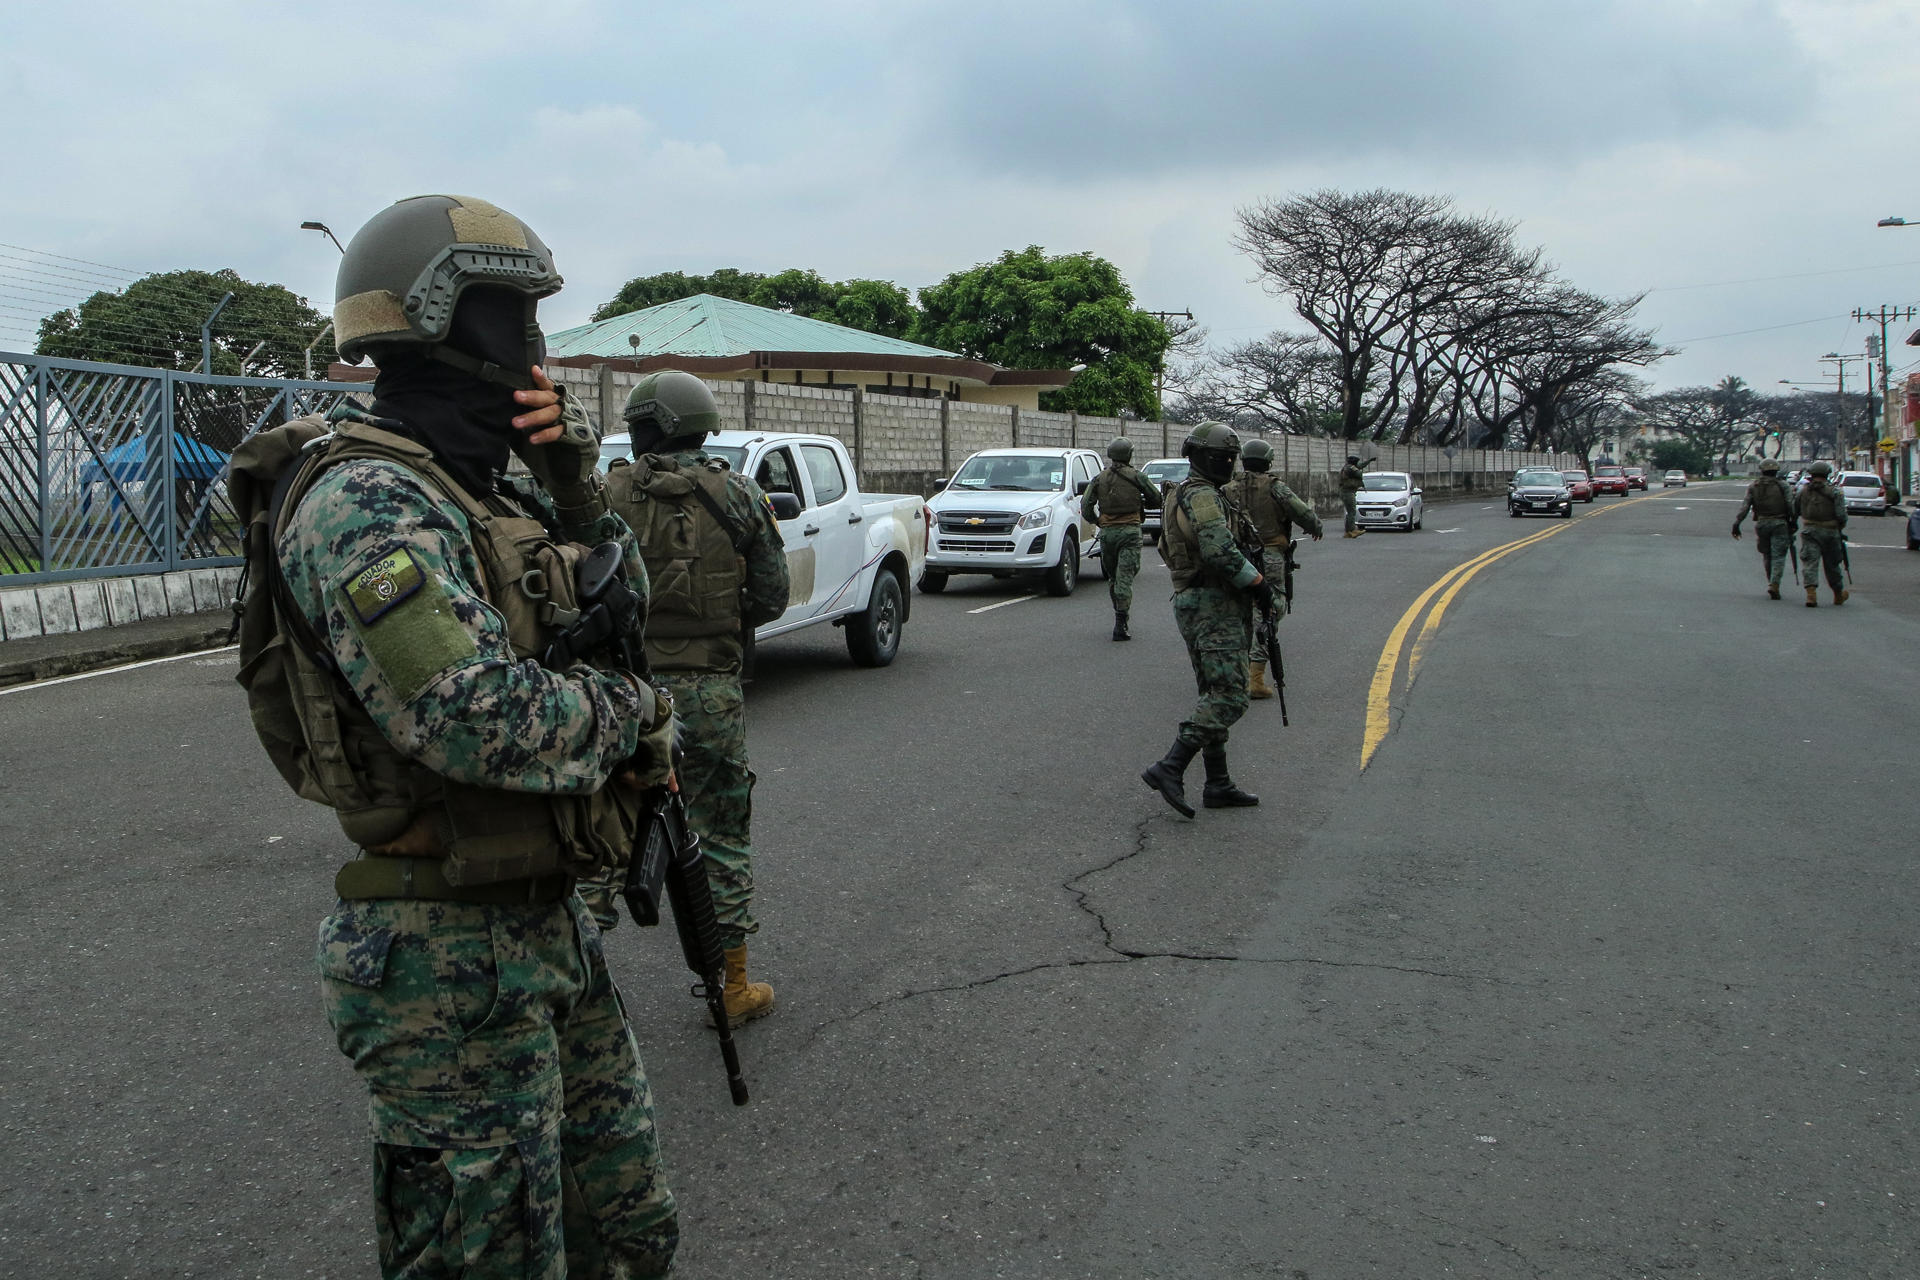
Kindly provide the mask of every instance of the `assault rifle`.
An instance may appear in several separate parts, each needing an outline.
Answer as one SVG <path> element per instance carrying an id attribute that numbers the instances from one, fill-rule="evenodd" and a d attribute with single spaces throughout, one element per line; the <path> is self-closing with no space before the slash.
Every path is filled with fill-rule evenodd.
<path id="1" fill-rule="evenodd" d="M 1278 608 L 1263 609 L 1256 625 L 1256 650 L 1266 654 L 1268 664 L 1273 674 L 1275 691 L 1279 701 L 1283 727 L 1289 724 L 1285 695 L 1284 659 L 1279 639 L 1278 626 L 1281 617 Z M 1283 580 L 1279 594 L 1290 610 L 1294 593 L 1293 576 L 1295 568 L 1294 554 L 1297 541 L 1290 538 L 1283 554 L 1284 567 Z"/>
<path id="2" fill-rule="evenodd" d="M 622 892 L 635 925 L 652 926 L 659 924 L 662 889 L 671 907 L 684 958 L 698 979 L 717 1031 L 733 1104 L 745 1105 L 750 1098 L 724 1005 L 724 955 L 699 838 L 688 826 L 684 800 L 674 780 L 648 794 L 647 818 L 635 841 Z M 643 646 L 638 639 L 641 599 L 624 581 L 622 548 L 609 541 L 596 547 L 576 567 L 578 615 L 550 645 L 542 661 L 552 670 L 609 647 L 621 666 L 644 680 L 651 678 Z"/>

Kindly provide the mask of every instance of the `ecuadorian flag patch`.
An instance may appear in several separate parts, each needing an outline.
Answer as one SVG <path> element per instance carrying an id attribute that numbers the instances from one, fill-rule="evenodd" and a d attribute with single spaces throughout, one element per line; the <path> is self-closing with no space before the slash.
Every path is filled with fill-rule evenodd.
<path id="1" fill-rule="evenodd" d="M 370 624 L 419 591 L 425 582 L 425 572 L 409 548 L 403 547 L 390 552 L 362 570 L 347 584 L 345 594 L 361 625 Z"/>

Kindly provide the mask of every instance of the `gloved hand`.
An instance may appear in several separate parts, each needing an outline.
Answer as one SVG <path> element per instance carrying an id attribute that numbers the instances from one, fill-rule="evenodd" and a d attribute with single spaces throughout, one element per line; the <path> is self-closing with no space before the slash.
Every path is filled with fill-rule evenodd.
<path id="1" fill-rule="evenodd" d="M 681 725 L 674 713 L 671 699 L 655 688 L 651 718 L 636 747 L 634 755 L 628 759 L 621 772 L 622 780 L 638 790 L 665 785 L 672 774 L 673 764 L 681 748 Z"/>
<path id="2" fill-rule="evenodd" d="M 1251 591 L 1256 607 L 1263 613 L 1271 611 L 1274 605 L 1274 588 L 1263 578 L 1252 586 Z"/>
<path id="3" fill-rule="evenodd" d="M 1736 524 L 1732 528 L 1732 537 L 1737 540 L 1742 537 L 1740 525 Z"/>
<path id="4" fill-rule="evenodd" d="M 591 480 L 599 462 L 599 439 L 579 402 L 562 395 L 558 438 L 536 445 L 526 435 L 516 435 L 512 442 L 515 451 L 561 506 L 581 506 L 592 494 Z M 542 371 L 535 369 L 536 380 L 548 387 L 552 386 Z"/>

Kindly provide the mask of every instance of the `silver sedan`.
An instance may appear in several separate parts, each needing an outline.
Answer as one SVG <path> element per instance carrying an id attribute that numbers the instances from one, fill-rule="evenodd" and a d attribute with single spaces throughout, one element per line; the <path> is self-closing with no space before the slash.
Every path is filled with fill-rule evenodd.
<path id="1" fill-rule="evenodd" d="M 1415 486 L 1409 474 L 1398 472 L 1380 472 L 1363 475 L 1364 487 L 1358 495 L 1356 520 L 1365 527 L 1394 528 L 1411 531 L 1421 528 L 1423 519 L 1422 490 Z"/>

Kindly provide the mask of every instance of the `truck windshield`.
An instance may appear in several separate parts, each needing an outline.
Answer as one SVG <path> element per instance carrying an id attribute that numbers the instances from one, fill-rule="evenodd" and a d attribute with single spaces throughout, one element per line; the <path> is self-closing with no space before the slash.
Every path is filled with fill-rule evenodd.
<path id="1" fill-rule="evenodd" d="M 962 466 L 951 482 L 951 487 L 976 491 L 1052 491 L 1062 488 L 1065 476 L 1065 459 L 1060 457 L 1004 456 L 977 455 Z"/>

